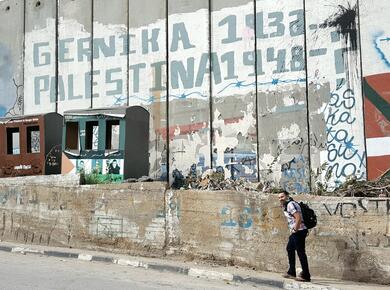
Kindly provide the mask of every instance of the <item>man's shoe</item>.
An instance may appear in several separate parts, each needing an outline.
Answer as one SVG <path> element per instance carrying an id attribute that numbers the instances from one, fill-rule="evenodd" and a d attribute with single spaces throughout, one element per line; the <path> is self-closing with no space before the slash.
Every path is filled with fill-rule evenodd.
<path id="1" fill-rule="evenodd" d="M 310 277 L 309 279 L 307 279 L 303 277 L 299 276 L 295 278 L 296 281 L 303 282 L 310 282 L 311 281 Z"/>
<path id="2" fill-rule="evenodd" d="M 283 278 L 290 279 L 296 279 L 296 276 L 294 276 L 288 273 L 286 273 L 282 275 Z"/>

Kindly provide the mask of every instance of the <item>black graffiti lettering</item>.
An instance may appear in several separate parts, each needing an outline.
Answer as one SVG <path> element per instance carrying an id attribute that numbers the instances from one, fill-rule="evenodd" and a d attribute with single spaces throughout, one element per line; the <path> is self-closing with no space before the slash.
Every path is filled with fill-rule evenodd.
<path id="1" fill-rule="evenodd" d="M 388 199 L 387 202 L 387 215 L 389 215 L 390 211 L 390 199 Z"/>
<path id="2" fill-rule="evenodd" d="M 368 211 L 366 207 L 364 207 L 363 203 L 363 199 L 359 199 L 358 201 L 358 205 L 363 209 L 366 214 Z"/>
<path id="3" fill-rule="evenodd" d="M 333 212 L 333 214 L 325 203 L 323 204 L 329 215 L 331 216 L 336 214 L 338 209 L 340 205 L 340 203 L 337 203 L 336 207 Z"/>
<path id="4" fill-rule="evenodd" d="M 388 212 L 388 206 L 389 200 L 383 199 L 373 199 L 368 201 L 371 202 L 375 203 L 375 208 L 377 213 L 379 213 L 379 203 L 382 202 L 386 202 L 387 204 L 387 214 Z"/>
<path id="5" fill-rule="evenodd" d="M 356 209 L 357 207 L 355 203 L 351 203 L 347 202 L 349 203 L 341 203 L 340 209 L 340 213 L 341 217 L 348 218 L 354 217 L 356 214 Z M 351 215 L 346 215 L 344 212 L 345 205 L 346 206 L 352 206 L 353 214 Z"/>

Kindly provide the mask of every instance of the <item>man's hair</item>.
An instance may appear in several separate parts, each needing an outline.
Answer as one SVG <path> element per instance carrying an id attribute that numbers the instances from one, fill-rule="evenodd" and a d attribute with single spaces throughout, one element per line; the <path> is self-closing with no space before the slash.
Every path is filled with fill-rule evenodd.
<path id="1" fill-rule="evenodd" d="M 283 193 L 287 196 L 289 196 L 289 192 L 285 190 L 284 190 L 280 193 Z"/>

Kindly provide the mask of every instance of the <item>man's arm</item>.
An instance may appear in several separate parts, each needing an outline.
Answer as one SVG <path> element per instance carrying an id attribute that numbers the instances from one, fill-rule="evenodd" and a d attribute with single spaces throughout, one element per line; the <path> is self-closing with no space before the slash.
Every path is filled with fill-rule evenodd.
<path id="1" fill-rule="evenodd" d="M 301 225 L 302 220 L 301 215 L 298 211 L 293 214 L 293 215 L 295 219 L 295 224 L 293 228 L 293 231 L 296 232 L 298 231 Z"/>

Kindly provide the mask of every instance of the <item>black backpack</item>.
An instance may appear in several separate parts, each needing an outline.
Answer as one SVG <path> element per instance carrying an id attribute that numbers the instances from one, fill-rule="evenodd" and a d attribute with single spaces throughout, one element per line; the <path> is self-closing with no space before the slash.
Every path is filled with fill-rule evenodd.
<path id="1" fill-rule="evenodd" d="M 301 209 L 302 214 L 303 222 L 307 229 L 311 229 L 315 227 L 317 224 L 317 218 L 315 213 L 313 209 L 310 208 L 307 204 L 303 202 L 300 202 L 298 203 Z"/>

